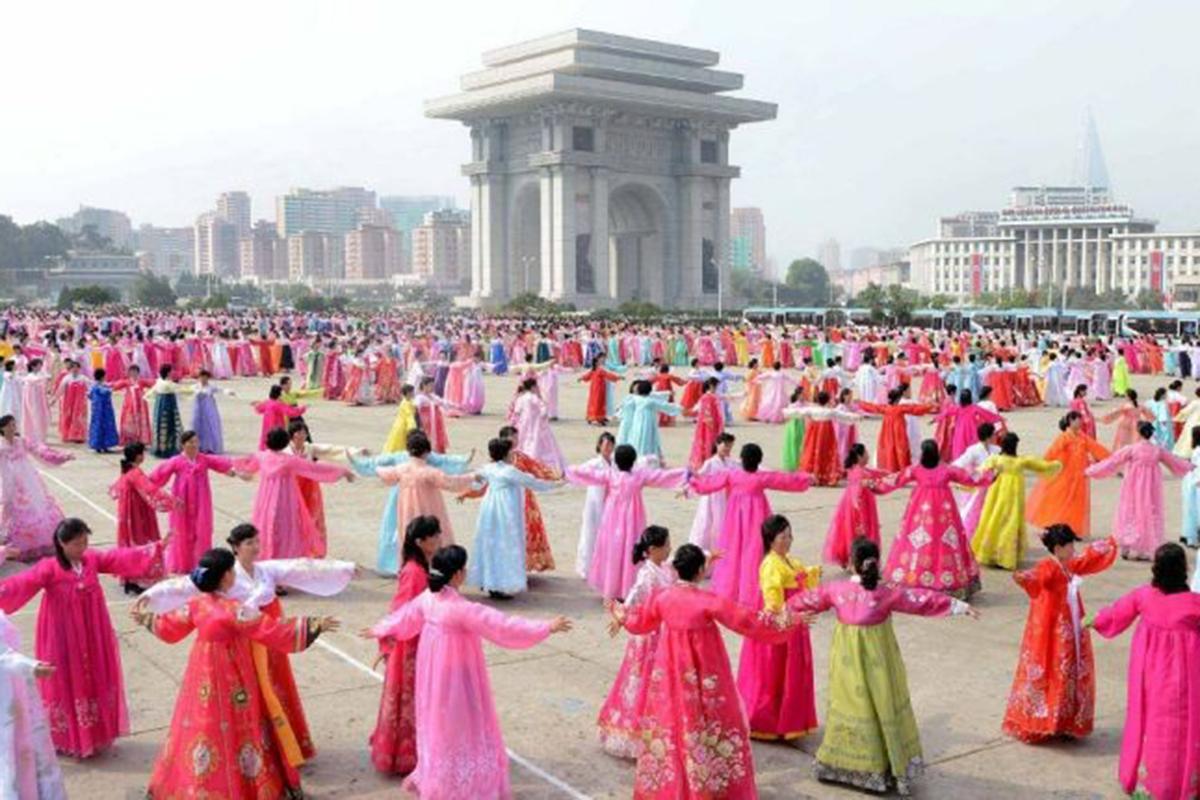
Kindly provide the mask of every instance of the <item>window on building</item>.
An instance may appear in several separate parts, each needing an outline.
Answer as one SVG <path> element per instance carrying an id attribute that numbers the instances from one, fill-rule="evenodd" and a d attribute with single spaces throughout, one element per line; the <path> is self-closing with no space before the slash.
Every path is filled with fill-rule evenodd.
<path id="1" fill-rule="evenodd" d="M 700 144 L 700 163 L 713 164 L 718 164 L 718 153 L 717 142 L 714 140 L 702 140 Z"/>
<path id="2" fill-rule="evenodd" d="M 595 152 L 594 132 L 594 128 L 587 126 L 574 126 L 573 131 L 572 142 L 573 150 L 584 152 Z"/>

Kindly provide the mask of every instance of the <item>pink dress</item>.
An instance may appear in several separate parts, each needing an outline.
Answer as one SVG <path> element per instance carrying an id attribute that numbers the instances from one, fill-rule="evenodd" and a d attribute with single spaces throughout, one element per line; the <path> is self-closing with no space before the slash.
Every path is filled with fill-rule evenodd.
<path id="1" fill-rule="evenodd" d="M 935 418 L 935 422 L 948 425 L 950 455 L 943 453 L 943 459 L 949 461 L 956 459 L 969 447 L 978 441 L 978 426 L 987 421 L 999 426 L 1005 422 L 1001 416 L 975 404 L 963 406 L 955 404 L 944 408 Z"/>
<path id="2" fill-rule="evenodd" d="M 516 399 L 510 418 L 518 431 L 517 448 L 522 452 L 562 472 L 568 467 L 565 458 L 549 426 L 549 411 L 547 405 L 537 396 L 529 392 L 524 392 Z"/>
<path id="3" fill-rule="evenodd" d="M 254 410 L 262 417 L 258 450 L 266 450 L 267 433 L 276 428 L 281 428 L 286 430 L 289 419 L 303 415 L 307 408 L 302 405 L 292 406 L 280 400 L 268 400 L 253 403 Z"/>
<path id="4" fill-rule="evenodd" d="M 402 542 L 409 522 L 419 515 L 431 515 L 438 518 L 441 526 L 441 538 L 444 546 L 454 543 L 454 535 L 442 493 L 446 491 L 464 491 L 472 487 L 475 479 L 469 475 L 450 476 L 418 459 L 412 459 L 398 466 L 376 468 L 376 474 L 385 484 L 398 486 L 396 517 L 397 521 L 397 541 Z"/>
<path id="5" fill-rule="evenodd" d="M 783 410 L 789 403 L 790 390 L 796 386 L 796 381 L 781 370 L 771 370 L 760 373 L 756 380 L 760 387 L 760 397 L 755 416 L 759 421 L 778 424 L 784 421 Z"/>
<path id="6" fill-rule="evenodd" d="M 700 497 L 689 535 L 689 542 L 699 547 L 706 552 L 715 549 L 725 517 L 728 497 L 728 491 L 720 491 Z M 703 462 L 696 474 L 704 476 L 741 468 L 739 462 L 732 458 L 724 459 L 715 454 Z"/>
<path id="7" fill-rule="evenodd" d="M 631 610 L 624 625 L 629 632 L 642 635 L 660 631 L 646 694 L 633 795 L 635 799 L 676 800 L 719 798 L 723 800 L 751 800 L 757 796 L 747 722 L 718 624 L 749 638 L 770 643 L 786 641 L 793 631 L 780 628 L 754 611 L 686 582 L 653 593 L 649 601 Z"/>
<path id="8" fill-rule="evenodd" d="M 48 491 L 35 463 L 34 458 L 49 466 L 57 466 L 71 459 L 72 455 L 38 443 L 29 443 L 18 435 L 10 445 L 0 436 L 0 541 L 21 551 L 20 558 L 28 560 L 53 553 L 53 532 L 64 516 L 58 504 Z"/>
<path id="9" fill-rule="evenodd" d="M 293 454 L 264 450 L 236 460 L 234 464 L 239 471 L 259 474 L 259 485 L 255 500 L 251 521 L 258 530 L 262 544 L 260 558 L 265 559 L 302 558 L 312 553 L 321 534 L 302 496 L 297 478 L 302 477 L 324 483 L 336 481 L 349 473 L 348 468 L 313 461 Z"/>
<path id="10" fill-rule="evenodd" d="M 566 472 L 566 479 L 573 484 L 607 487 L 595 549 L 587 577 L 588 584 L 606 599 L 624 598 L 633 586 L 637 571 L 632 561 L 633 547 L 646 526 L 646 514 L 642 496 L 644 487 L 673 488 L 683 487 L 688 472 L 684 469 L 663 470 L 651 467 L 636 466 L 627 472 L 603 468 L 569 467 Z"/>
<path id="11" fill-rule="evenodd" d="M 509 649 L 527 649 L 546 639 L 550 633 L 549 623 L 506 615 L 489 607 L 466 600 L 449 585 L 436 593 L 427 590 L 372 627 L 374 635 L 404 641 L 420 636 L 416 659 L 415 718 L 417 746 L 417 769 L 405 780 L 404 787 L 424 800 L 503 800 L 512 796 L 509 784 L 508 760 L 495 708 L 481 639 Z"/>
<path id="12" fill-rule="evenodd" d="M 1123 447 L 1136 443 L 1139 438 L 1137 431 L 1139 421 L 1153 421 L 1153 414 L 1147 409 L 1134 406 L 1126 401 L 1122 406 L 1101 417 L 1098 421 L 1104 424 L 1115 424 L 1114 437 L 1111 449 L 1115 452 Z"/>
<path id="13" fill-rule="evenodd" d="M 617 757 L 636 759 L 640 748 L 640 726 L 660 632 L 656 630 L 648 634 L 629 636 L 619 671 L 598 716 L 599 739 L 605 751 Z M 668 564 L 658 565 L 647 559 L 639 566 L 635 582 L 624 601 L 625 609 L 632 609 L 648 601 L 653 592 L 667 587 L 677 582 L 674 570 Z"/>
<path id="14" fill-rule="evenodd" d="M 129 734 L 129 727 L 118 644 L 98 575 L 103 572 L 131 579 L 160 572 L 161 545 L 153 544 L 138 548 L 88 549 L 78 569 L 64 569 L 55 558 L 47 558 L 23 572 L 0 581 L 0 611 L 15 613 L 41 591 L 45 592 L 38 612 L 36 634 L 36 658 L 57 667 L 52 677 L 38 681 L 56 751 L 82 759 L 104 751 L 117 737 Z"/>
<path id="15" fill-rule="evenodd" d="M 911 495 L 900 531 L 893 542 L 883 574 L 886 580 L 902 586 L 916 586 L 968 596 L 980 588 L 979 569 L 970 548 L 955 500 L 949 486 L 952 482 L 966 486 L 980 486 L 989 484 L 989 477 L 976 478 L 961 468 L 940 464 L 932 470 L 918 465 L 909 466 L 896 477 L 895 484 L 897 488 L 913 482 L 917 484 Z"/>
<path id="16" fill-rule="evenodd" d="M 169 524 L 172 535 L 165 558 L 167 572 L 177 574 L 188 573 L 195 568 L 201 556 L 213 546 L 213 501 L 208 471 L 231 474 L 234 462 L 228 458 L 200 453 L 194 460 L 181 453 L 159 464 L 149 475 L 150 481 L 160 487 L 173 477 L 172 493 L 178 503 L 170 512 Z"/>
<path id="17" fill-rule="evenodd" d="M 1085 470 L 1085 475 L 1094 478 L 1104 478 L 1123 472 L 1111 533 L 1116 539 L 1123 555 L 1143 559 L 1151 559 L 1155 550 L 1164 540 L 1163 480 L 1160 464 L 1179 477 L 1191 471 L 1191 463 L 1146 440 L 1142 440 L 1135 444 L 1121 448 L 1106 459 L 1092 465 Z"/>
<path id="18" fill-rule="evenodd" d="M 851 545 L 856 538 L 863 537 L 880 544 L 880 526 L 875 495 L 888 493 L 896 488 L 892 483 L 883 481 L 887 474 L 883 471 L 856 465 L 847 472 L 847 484 L 830 521 L 824 545 L 822 559 L 825 563 L 838 565 L 845 568 L 849 562 Z"/>
<path id="19" fill-rule="evenodd" d="M 1094 623 L 1095 632 L 1108 639 L 1119 635 L 1140 617 L 1131 645 L 1127 681 L 1127 705 L 1118 774 L 1122 789 L 1129 794 L 1140 788 L 1156 800 L 1186 800 L 1197 797 L 1200 775 L 1200 595 L 1187 591 L 1166 595 L 1153 586 L 1141 586 L 1099 612 Z"/>
<path id="20" fill-rule="evenodd" d="M 751 473 L 739 469 L 704 475 L 696 475 L 691 478 L 690 489 L 700 494 L 729 490 L 724 522 L 717 545 L 723 556 L 715 565 L 711 585 L 713 593 L 750 608 L 757 608 L 761 602 L 758 575 L 763 553 L 761 530 L 762 523 L 771 513 L 771 506 L 765 494 L 765 490 L 804 492 L 814 481 L 809 474 L 761 470 Z"/>

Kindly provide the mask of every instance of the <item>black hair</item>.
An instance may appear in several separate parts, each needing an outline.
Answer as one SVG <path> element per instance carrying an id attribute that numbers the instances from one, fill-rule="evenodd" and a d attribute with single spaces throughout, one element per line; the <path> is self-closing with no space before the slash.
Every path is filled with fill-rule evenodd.
<path id="1" fill-rule="evenodd" d="M 242 544 L 258 536 L 258 530 L 253 524 L 247 523 L 241 523 L 232 528 L 226 540 L 230 548 L 235 551 Z"/>
<path id="2" fill-rule="evenodd" d="M 1153 398 L 1157 402 L 1167 395 L 1167 389 L 1164 387 L 1160 387 L 1156 389 Z"/>
<path id="3" fill-rule="evenodd" d="M 11 414 L 6 414 L 0 417 L 0 429 L 5 428 L 9 424 L 15 421 L 15 416 Z"/>
<path id="4" fill-rule="evenodd" d="M 520 385 L 520 391 L 529 391 L 537 387 L 537 379 L 532 377 L 523 380 Z M 428 378 L 422 381 L 423 386 L 427 381 L 431 381 L 433 380 Z"/>
<path id="5" fill-rule="evenodd" d="M 760 446 L 754 443 L 747 443 L 740 449 L 740 458 L 743 470 L 751 473 L 756 472 L 763 459 L 763 452 Z"/>
<path id="6" fill-rule="evenodd" d="M 449 583 L 453 576 L 465 568 L 467 561 L 467 551 L 459 545 L 449 545 L 439 549 L 433 556 L 429 572 L 429 590 L 435 593 L 439 592 Z"/>
<path id="7" fill-rule="evenodd" d="M 1161 545 L 1155 551 L 1152 567 L 1152 585 L 1165 594 L 1173 594 L 1189 591 L 1187 559 L 1186 553 L 1183 547 L 1176 543 L 1169 542 Z"/>
<path id="8" fill-rule="evenodd" d="M 1002 438 L 1000 444 L 1001 451 L 1004 455 L 1013 456 L 1017 455 L 1017 447 L 1020 440 L 1018 435 L 1014 432 L 1009 431 Z"/>
<path id="9" fill-rule="evenodd" d="M 269 389 L 268 398 L 272 400 L 277 400 L 281 397 L 282 393 L 282 387 L 277 384 L 273 384 Z"/>
<path id="10" fill-rule="evenodd" d="M 699 547 L 690 543 L 679 546 L 676 550 L 672 560 L 672 564 L 679 578 L 685 581 L 692 581 L 700 575 L 703 570 L 707 560 L 704 551 Z"/>
<path id="11" fill-rule="evenodd" d="M 636 462 L 638 456 L 636 450 L 632 445 L 626 444 L 621 444 L 616 447 L 613 454 L 613 462 L 620 471 L 627 472 L 631 470 Z"/>
<path id="12" fill-rule="evenodd" d="M 268 449 L 275 452 L 281 451 L 287 447 L 290 441 L 290 437 L 286 429 L 277 427 L 268 431 L 265 442 Z"/>
<path id="13" fill-rule="evenodd" d="M 1200 448 L 1200 425 L 1191 427 L 1191 440 L 1193 449 Z"/>
<path id="14" fill-rule="evenodd" d="M 1073 395 L 1074 398 L 1079 398 L 1085 395 L 1087 391 L 1087 384 L 1079 384 L 1074 388 Z"/>
<path id="15" fill-rule="evenodd" d="M 736 441 L 735 435 L 727 431 L 723 431 L 717 435 L 714 441 L 717 445 L 725 443 L 729 443 L 731 444 Z"/>
<path id="16" fill-rule="evenodd" d="M 873 590 L 878 586 L 880 579 L 880 553 L 879 546 L 870 539 L 860 536 L 852 542 L 851 553 L 852 564 L 855 574 L 859 576 L 861 584 L 868 591 Z"/>
<path id="17" fill-rule="evenodd" d="M 198 433 L 193 430 L 185 430 L 180 435 L 179 441 L 181 445 L 185 444 L 192 439 L 198 437 Z M 2 421 L 0 421 L 0 428 L 2 428 Z"/>
<path id="18" fill-rule="evenodd" d="M 920 449 L 920 465 L 925 468 L 930 469 L 936 468 L 939 464 L 941 459 L 939 447 L 936 441 L 931 439 L 926 439 L 921 442 Z"/>
<path id="19" fill-rule="evenodd" d="M 403 542 L 401 564 L 415 560 L 427 573 L 429 568 L 425 555 L 419 544 L 422 540 L 434 537 L 441 533 L 440 521 L 436 515 L 418 515 L 407 523 Z"/>
<path id="20" fill-rule="evenodd" d="M 761 535 L 764 549 L 764 553 L 770 550 L 775 539 L 785 531 L 791 528 L 790 523 L 787 518 L 779 514 L 771 514 L 764 521 L 761 526 Z"/>
<path id="21" fill-rule="evenodd" d="M 898 386 L 887 393 L 887 402 L 893 405 L 897 404 L 904 396 L 905 388 L 904 386 Z"/>
<path id="22" fill-rule="evenodd" d="M 609 432 L 606 431 L 601 433 L 598 437 L 595 450 L 598 454 L 600 452 L 605 441 L 607 441 L 615 445 L 615 437 Z"/>
<path id="23" fill-rule="evenodd" d="M 92 534 L 89 526 L 81 519 L 72 517 L 61 520 L 56 527 L 53 538 L 56 560 L 64 569 L 68 570 L 73 567 L 62 546 L 83 536 Z"/>
<path id="24" fill-rule="evenodd" d="M 971 405 L 973 400 L 973 395 L 970 389 L 964 389 L 959 392 L 958 400 L 959 398 L 959 405 L 964 406 Z"/>
<path id="25" fill-rule="evenodd" d="M 651 525 L 645 528 L 633 547 L 632 556 L 632 563 L 638 564 L 645 560 L 649 549 L 653 547 L 663 547 L 669 540 L 669 530 L 663 526 Z"/>
<path id="26" fill-rule="evenodd" d="M 211 372 L 206 369 L 201 369 L 197 372 L 199 377 L 211 377 Z M 281 385 L 284 380 L 290 380 L 286 375 L 280 379 Z"/>
<path id="27" fill-rule="evenodd" d="M 848 470 L 858 464 L 867 454 L 867 450 L 864 444 L 860 442 L 856 442 L 849 447 L 844 462 L 844 468 Z"/>
<path id="28" fill-rule="evenodd" d="M 510 425 L 506 425 L 499 429 L 497 434 L 500 438 L 513 439 L 518 437 L 518 429 L 514 426 Z"/>
<path id="29" fill-rule="evenodd" d="M 426 434 L 421 431 L 412 431 L 407 435 L 406 446 L 406 451 L 411 457 L 418 458 L 423 457 L 431 452 L 431 444 Z"/>
<path id="30" fill-rule="evenodd" d="M 1138 405 L 1138 394 L 1135 389 L 1130 388 L 1125 392 L 1125 396 L 1136 408 Z"/>
<path id="31" fill-rule="evenodd" d="M 643 380 L 634 382 L 633 389 L 634 393 L 639 396 L 647 396 L 651 394 L 652 389 L 652 385 L 649 381 Z"/>
<path id="32" fill-rule="evenodd" d="M 105 368 L 98 368 L 93 371 L 93 379 L 98 382 L 104 380 L 107 374 Z"/>
<path id="33" fill-rule="evenodd" d="M 488 446 L 489 457 L 495 462 L 500 462 L 505 460 L 510 453 L 513 447 L 513 441 L 506 439 L 496 438 L 489 439 Z"/>
<path id="34" fill-rule="evenodd" d="M 816 398 L 816 404 L 820 406 L 827 406 L 830 400 L 830 396 L 828 392 L 822 390 L 817 393 Z"/>
<path id="35" fill-rule="evenodd" d="M 309 431 L 305 422 L 300 419 L 292 419 L 287 426 L 287 431 L 289 438 L 293 437 L 298 433 L 303 432 L 307 436 Z"/>
<path id="36" fill-rule="evenodd" d="M 702 383 L 702 391 L 707 392 L 716 389 L 720 383 L 718 379 L 714 377 L 709 377 Z"/>
<path id="37" fill-rule="evenodd" d="M 1155 427 L 1153 423 L 1144 420 L 1138 423 L 1137 430 L 1138 434 L 1144 439 L 1149 439 L 1154 435 Z"/>
<path id="38" fill-rule="evenodd" d="M 985 442 L 991 439 L 995 433 L 995 426 L 989 422 L 984 422 L 977 427 L 977 437 L 980 442 Z"/>
<path id="39" fill-rule="evenodd" d="M 168 379 L 171 372 L 173 368 L 172 365 L 164 364 L 159 367 L 159 375 L 161 379 Z"/>
<path id="40" fill-rule="evenodd" d="M 1053 553 L 1054 549 L 1080 540 L 1078 536 L 1075 532 L 1069 525 L 1060 523 L 1049 526 L 1043 532 L 1041 538 L 1043 544 L 1049 552 Z"/>
<path id="41" fill-rule="evenodd" d="M 223 548 L 213 548 L 204 553 L 198 561 L 198 566 L 191 571 L 190 579 L 197 589 L 204 593 L 213 593 L 219 588 L 224 576 L 234 568 L 236 560 L 232 552 Z"/>
<path id="42" fill-rule="evenodd" d="M 144 455 L 146 448 L 145 444 L 138 442 L 134 442 L 125 446 L 123 450 L 123 456 L 120 465 L 121 473 L 123 474 L 133 468 L 138 457 Z"/>

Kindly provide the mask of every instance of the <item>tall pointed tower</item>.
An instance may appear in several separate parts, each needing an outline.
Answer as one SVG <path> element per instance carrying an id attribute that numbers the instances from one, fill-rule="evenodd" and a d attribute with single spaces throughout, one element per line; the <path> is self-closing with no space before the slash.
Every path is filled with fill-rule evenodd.
<path id="1" fill-rule="evenodd" d="M 1073 185 L 1094 189 L 1107 190 L 1111 193 L 1111 185 L 1101 146 L 1095 121 L 1090 106 L 1085 111 L 1080 137 L 1076 150 L 1072 178 Z"/>

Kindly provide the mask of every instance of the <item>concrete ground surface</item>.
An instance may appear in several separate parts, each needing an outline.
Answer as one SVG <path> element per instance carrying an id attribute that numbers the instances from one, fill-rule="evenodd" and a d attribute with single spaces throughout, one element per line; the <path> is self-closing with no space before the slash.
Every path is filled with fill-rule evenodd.
<path id="1" fill-rule="evenodd" d="M 999 732 L 1027 610 L 1026 598 L 1004 571 L 984 570 L 980 620 L 897 617 L 895 621 L 929 769 L 915 791 L 925 798 L 1104 798 L 1121 796 L 1115 774 L 1123 718 L 1128 635 L 1112 642 L 1095 639 L 1098 674 L 1096 730 L 1086 741 L 1031 747 L 1008 739 Z M 625 641 L 608 637 L 602 603 L 573 572 L 584 490 L 568 486 L 540 498 L 558 570 L 532 578 L 530 592 L 496 607 L 537 618 L 563 613 L 575 620 L 575 629 L 526 651 L 486 650 L 506 743 L 512 752 L 511 778 L 517 798 L 625 798 L 632 794 L 632 765 L 603 754 L 595 739 L 595 717 L 620 664 Z M 379 798 L 403 796 L 399 780 L 380 777 L 370 765 L 367 741 L 377 713 L 381 678 L 371 671 L 375 647 L 355 634 L 385 613 L 395 581 L 373 573 L 379 517 L 387 489 L 374 478 L 325 487 L 331 556 L 358 561 L 364 571 L 340 597 L 319 600 L 294 593 L 283 601 L 287 613 L 333 613 L 344 626 L 292 661 L 319 755 L 303 772 L 305 792 L 314 798 Z M 168 727 L 192 639 L 166 646 L 132 623 L 117 581 L 104 578 L 113 619 L 120 638 L 132 733 L 107 754 L 87 762 L 62 761 L 72 798 L 140 798 Z M 87 519 L 100 546 L 114 543 L 113 503 L 105 490 L 118 474 L 118 455 L 101 456 L 76 445 L 76 461 L 43 472 L 66 513 Z M 763 798 L 841 798 L 860 793 L 815 782 L 810 770 L 820 732 L 792 744 L 754 744 L 758 788 Z M 394 416 L 395 406 L 358 408 L 317 400 L 306 415 L 317 441 L 378 449 Z M 771 495 L 775 510 L 791 518 L 796 537 L 793 554 L 815 564 L 830 516 L 842 489 Z M 486 414 L 452 421 L 448 428 L 453 452 L 479 448 L 478 462 L 485 460 L 486 441 L 499 428 L 515 380 L 488 376 Z M 572 464 L 591 457 L 598 429 L 583 424 L 584 387 L 564 375 L 555 434 Z M 266 395 L 267 379 L 240 379 L 230 383 L 240 397 L 219 399 L 229 448 L 242 453 L 256 444 L 259 422 L 248 402 Z M 1088 609 L 1096 610 L 1149 578 L 1149 564 L 1119 561 L 1111 571 L 1087 579 L 1083 592 Z M 250 516 L 256 484 L 214 476 L 218 542 L 233 524 Z M 645 498 L 650 520 L 670 527 L 675 545 L 685 542 L 696 503 L 668 491 L 649 489 Z M 1022 436 L 1021 452 L 1039 455 L 1054 437 L 1061 408 L 1011 413 L 1010 426 Z M 818 709 L 823 712 L 833 619 L 827 614 L 812 629 Z M 738 422 L 733 429 L 739 442 L 760 442 L 773 468 L 780 459 L 782 427 Z M 1094 532 L 1106 534 L 1117 496 L 1117 480 L 1093 483 Z M 906 490 L 879 499 L 886 548 L 891 542 L 910 492 Z M 693 432 L 687 423 L 663 430 L 667 459 L 673 465 L 684 463 Z M 477 507 L 449 503 L 459 542 L 472 543 Z M 1167 538 L 1179 536 L 1178 480 L 1166 481 Z M 32 654 L 37 600 L 14 616 Z M 861 423 L 860 435 L 873 452 L 879 423 Z M 1163 380 L 1141 376 L 1134 383 L 1145 396 Z M 1044 552 L 1030 536 L 1026 567 Z M 736 661 L 740 640 L 727 634 L 730 657 Z M 9 576 L 24 567 L 9 564 L 0 573 Z M 1101 441 L 1111 442 L 1110 429 L 1101 431 Z M 186 422 L 191 401 L 183 401 Z"/>

